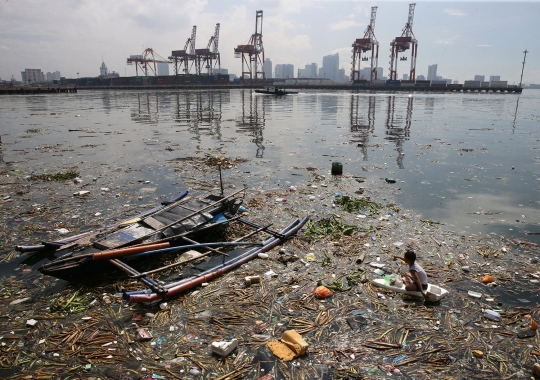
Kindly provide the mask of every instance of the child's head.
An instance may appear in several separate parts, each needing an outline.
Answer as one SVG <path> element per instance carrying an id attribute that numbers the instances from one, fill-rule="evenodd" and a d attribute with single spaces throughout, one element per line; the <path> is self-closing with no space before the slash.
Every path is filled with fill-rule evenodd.
<path id="1" fill-rule="evenodd" d="M 407 250 L 404 255 L 405 261 L 411 264 L 415 264 L 414 263 L 416 259 L 416 255 L 415 252 L 411 250 Z"/>

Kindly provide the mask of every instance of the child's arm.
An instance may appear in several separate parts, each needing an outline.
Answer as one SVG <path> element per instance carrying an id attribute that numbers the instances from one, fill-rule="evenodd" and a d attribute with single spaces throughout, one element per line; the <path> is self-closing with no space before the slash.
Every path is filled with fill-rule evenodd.
<path id="1" fill-rule="evenodd" d="M 405 261 L 405 259 L 403 257 L 397 256 L 394 255 L 393 258 L 394 260 L 399 259 L 403 261 Z"/>

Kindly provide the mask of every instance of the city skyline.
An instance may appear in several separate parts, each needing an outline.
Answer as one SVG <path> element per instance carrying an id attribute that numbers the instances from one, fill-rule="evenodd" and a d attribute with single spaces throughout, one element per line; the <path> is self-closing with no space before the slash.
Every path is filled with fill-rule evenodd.
<path id="1" fill-rule="evenodd" d="M 96 76 L 96 69 L 104 59 L 109 69 L 123 75 L 135 75 L 134 67 L 126 65 L 126 58 L 150 47 L 163 56 L 183 47 L 193 25 L 197 25 L 197 48 L 204 47 L 213 33 L 215 22 L 221 23 L 220 46 L 221 66 L 239 76 L 242 61 L 234 58 L 233 48 L 246 42 L 254 31 L 255 10 L 264 10 L 263 37 L 265 53 L 276 64 L 289 63 L 300 69 L 311 61 L 322 67 L 322 57 L 339 53 L 339 66 L 348 78 L 350 74 L 352 42 L 362 36 L 369 21 L 370 6 L 378 5 L 375 34 L 380 44 L 379 65 L 387 74 L 389 42 L 400 34 L 407 20 L 408 2 L 306 1 L 291 2 L 281 1 L 195 1 L 181 5 L 167 0 L 142 2 L 126 0 L 106 5 L 98 1 L 74 2 L 59 0 L 54 8 L 42 3 L 28 5 L 26 1 L 0 3 L 0 17 L 4 31 L 0 35 L 0 50 L 3 56 L 0 78 L 7 80 L 13 75 L 17 80 L 24 68 L 54 68 L 67 77 Z M 540 34 L 540 28 L 535 19 L 540 12 L 540 3 L 464 2 L 433 2 L 416 2 L 413 29 L 419 45 L 416 75 L 427 75 L 427 66 L 436 61 L 438 65 L 438 75 L 460 81 L 471 80 L 480 73 L 487 76 L 495 74 L 510 84 L 519 83 L 524 50 L 529 49 L 523 83 L 540 83 L 540 51 L 534 51 L 535 37 Z M 408 61 L 398 65 L 398 78 L 409 72 Z"/>

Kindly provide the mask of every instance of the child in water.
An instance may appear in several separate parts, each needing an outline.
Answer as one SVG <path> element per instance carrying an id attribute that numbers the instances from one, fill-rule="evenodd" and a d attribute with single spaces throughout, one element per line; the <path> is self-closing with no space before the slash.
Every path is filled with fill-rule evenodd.
<path id="1" fill-rule="evenodd" d="M 426 292 L 428 285 L 427 275 L 423 268 L 416 262 L 416 256 L 415 252 L 411 250 L 407 250 L 405 253 L 403 258 L 398 256 L 394 256 L 394 259 L 400 259 L 404 261 L 409 267 L 409 273 L 407 273 L 403 279 L 405 286 L 406 291 L 420 291 L 425 298 L 427 297 Z"/>

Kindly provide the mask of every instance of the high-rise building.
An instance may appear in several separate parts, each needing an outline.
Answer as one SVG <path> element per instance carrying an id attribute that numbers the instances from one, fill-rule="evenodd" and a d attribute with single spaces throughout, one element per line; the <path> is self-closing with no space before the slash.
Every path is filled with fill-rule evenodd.
<path id="1" fill-rule="evenodd" d="M 482 82 L 485 81 L 485 76 L 483 75 L 475 75 L 474 77 L 474 81 L 478 81 Z"/>
<path id="2" fill-rule="evenodd" d="M 437 74 L 437 64 L 433 64 L 428 66 L 428 71 L 427 80 L 436 80 Z"/>
<path id="3" fill-rule="evenodd" d="M 60 80 L 61 77 L 61 73 L 58 71 L 56 71 L 52 73 L 51 72 L 47 72 L 45 75 L 46 82 L 47 81 L 51 82 L 55 80 Z"/>
<path id="4" fill-rule="evenodd" d="M 105 77 L 108 75 L 108 69 L 103 60 L 102 63 L 100 67 L 100 76 Z"/>
<path id="5" fill-rule="evenodd" d="M 408 80 L 408 74 L 403 74 L 402 80 Z"/>
<path id="6" fill-rule="evenodd" d="M 158 62 L 157 65 L 157 75 L 160 76 L 168 76 L 169 74 L 169 64 L 165 62 Z"/>
<path id="7" fill-rule="evenodd" d="M 490 82 L 493 81 L 500 81 L 500 76 L 490 76 Z"/>
<path id="8" fill-rule="evenodd" d="M 263 70 L 265 74 L 265 78 L 272 78 L 272 61 L 268 58 L 266 58 L 263 64 Z"/>
<path id="9" fill-rule="evenodd" d="M 371 73 L 371 68 L 369 67 L 367 67 L 360 70 L 360 79 L 369 80 L 367 81 L 371 80 L 371 76 L 370 71 Z M 377 75 L 377 79 L 381 80 L 383 77 L 383 68 L 381 67 L 377 67 L 376 69 Z"/>
<path id="10" fill-rule="evenodd" d="M 23 83 L 33 83 L 38 82 L 45 81 L 45 74 L 41 72 L 41 69 L 24 69 L 26 70 L 21 72 L 22 80 Z"/>
<path id="11" fill-rule="evenodd" d="M 319 71 L 319 78 L 325 78 L 337 81 L 339 77 L 339 55 L 337 52 L 336 54 L 324 56 L 323 58 L 323 62 L 322 66 Z"/>
<path id="12" fill-rule="evenodd" d="M 423 75 L 418 75 L 416 78 L 416 80 L 426 80 L 425 76 Z"/>
<path id="13" fill-rule="evenodd" d="M 312 63 L 310 64 L 306 64 L 304 69 L 299 69 L 298 72 L 298 78 L 317 78 L 317 65 L 316 63 Z"/>
<path id="14" fill-rule="evenodd" d="M 454 84 L 458 84 L 459 83 L 458 80 L 454 80 L 453 83 Z"/>
<path id="15" fill-rule="evenodd" d="M 276 64 L 275 67 L 275 78 L 279 78 L 283 79 L 290 78 L 294 78 L 294 65 L 290 64 Z"/>

